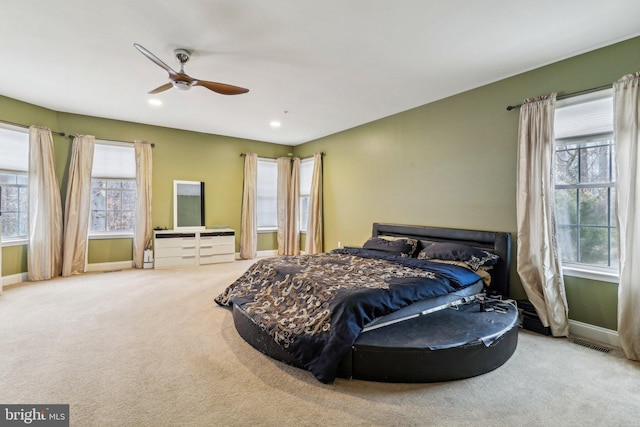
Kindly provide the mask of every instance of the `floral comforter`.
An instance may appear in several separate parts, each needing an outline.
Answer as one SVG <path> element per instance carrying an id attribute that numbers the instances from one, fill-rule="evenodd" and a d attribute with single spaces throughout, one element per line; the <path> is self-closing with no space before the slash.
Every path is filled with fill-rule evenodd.
<path id="1" fill-rule="evenodd" d="M 481 279 L 479 275 L 462 267 L 423 260 L 385 255 L 364 249 L 346 248 L 322 254 L 270 258 L 259 260 L 214 300 L 221 306 L 236 305 L 319 380 L 326 383 L 334 380 L 341 360 L 354 343 L 364 326 L 375 318 L 393 312 L 413 302 L 446 294 L 470 285 Z"/>

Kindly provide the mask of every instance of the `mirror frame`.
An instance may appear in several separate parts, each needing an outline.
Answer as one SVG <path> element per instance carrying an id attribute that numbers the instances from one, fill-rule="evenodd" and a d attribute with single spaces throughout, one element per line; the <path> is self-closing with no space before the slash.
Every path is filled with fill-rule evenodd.
<path id="1" fill-rule="evenodd" d="M 174 180 L 173 183 L 173 220 L 174 230 L 194 230 L 205 229 L 205 209 L 204 186 L 204 182 L 196 181 Z M 195 185 L 199 186 L 201 203 L 200 212 L 200 225 L 186 226 L 178 226 L 178 185 L 182 184 Z"/>

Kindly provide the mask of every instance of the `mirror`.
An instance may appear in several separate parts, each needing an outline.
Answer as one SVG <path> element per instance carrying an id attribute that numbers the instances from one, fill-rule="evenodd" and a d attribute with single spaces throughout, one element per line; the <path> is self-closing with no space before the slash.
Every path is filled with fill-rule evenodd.
<path id="1" fill-rule="evenodd" d="M 196 228 L 198 229 L 205 228 L 204 182 L 174 180 L 174 229 L 183 229 L 187 228 L 192 229 Z"/>

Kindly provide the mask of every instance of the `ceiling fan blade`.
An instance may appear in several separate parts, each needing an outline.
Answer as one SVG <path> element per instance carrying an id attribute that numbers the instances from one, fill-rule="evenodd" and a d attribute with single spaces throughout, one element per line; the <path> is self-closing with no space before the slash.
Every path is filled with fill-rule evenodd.
<path id="1" fill-rule="evenodd" d="M 186 90 L 193 86 L 203 86 L 214 92 L 226 95 L 234 95 L 246 93 L 249 89 L 226 84 L 208 81 L 195 79 L 184 73 L 184 65 L 189 59 L 190 52 L 184 49 L 176 49 L 176 57 L 181 64 L 181 69 L 178 73 L 141 45 L 134 43 L 134 47 L 150 60 L 168 72 L 171 82 L 163 85 L 149 92 L 151 94 L 158 93 L 167 90 L 173 86 L 180 89 Z"/>
<path id="2" fill-rule="evenodd" d="M 165 84 L 160 86 L 148 92 L 150 94 L 156 94 L 167 90 L 173 87 L 172 83 L 167 83 Z"/>
<path id="3" fill-rule="evenodd" d="M 194 79 L 191 85 L 194 86 L 202 86 L 207 88 L 215 92 L 225 95 L 234 95 L 246 93 L 249 91 L 248 89 L 231 85 L 220 83 L 208 81 Z"/>
<path id="4" fill-rule="evenodd" d="M 173 77 L 178 74 L 178 73 L 169 66 L 162 61 L 144 47 L 134 42 L 134 47 L 149 59 L 156 64 L 167 71 L 171 77 Z"/>

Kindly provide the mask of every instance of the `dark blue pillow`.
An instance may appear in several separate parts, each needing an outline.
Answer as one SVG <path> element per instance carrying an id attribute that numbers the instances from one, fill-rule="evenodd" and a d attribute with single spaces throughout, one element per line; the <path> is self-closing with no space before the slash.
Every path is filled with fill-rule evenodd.
<path id="1" fill-rule="evenodd" d="M 495 265 L 500 257 L 487 251 L 462 244 L 454 243 L 437 242 L 421 250 L 418 255 L 418 259 L 454 261 L 458 261 L 466 263 L 472 269 L 476 271 L 481 267 L 486 267 Z"/>
<path id="2" fill-rule="evenodd" d="M 403 238 L 389 239 L 374 237 L 376 238 L 371 238 L 366 241 L 363 246 L 364 249 L 373 250 L 386 253 L 386 254 L 405 257 L 413 257 L 417 253 L 419 241 L 415 239 Z"/>

